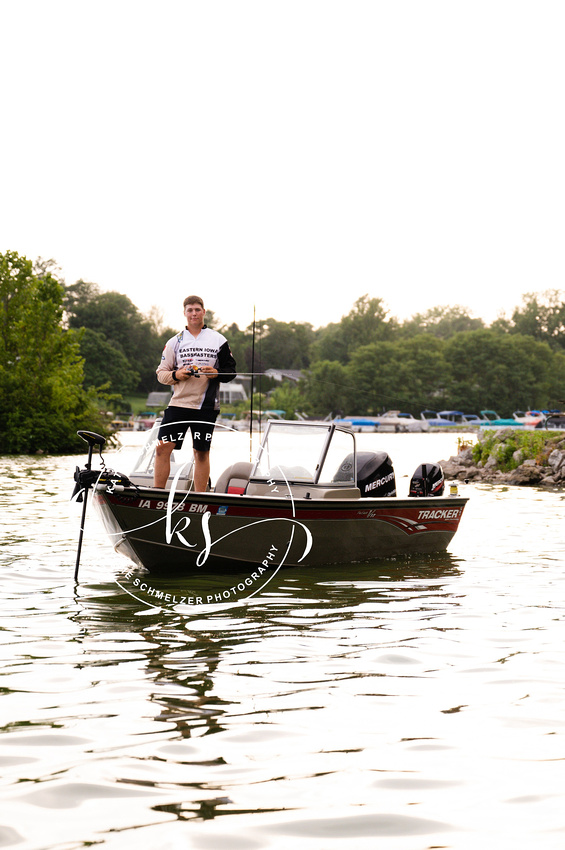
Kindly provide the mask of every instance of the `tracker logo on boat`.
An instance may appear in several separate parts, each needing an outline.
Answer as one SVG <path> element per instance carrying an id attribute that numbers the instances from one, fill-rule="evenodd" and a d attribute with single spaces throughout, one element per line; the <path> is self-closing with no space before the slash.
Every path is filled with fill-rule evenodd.
<path id="1" fill-rule="evenodd" d="M 462 508 L 453 508 L 451 509 L 443 509 L 421 510 L 418 514 L 418 520 L 427 520 L 438 519 L 451 520 L 460 519 L 462 512 Z"/>

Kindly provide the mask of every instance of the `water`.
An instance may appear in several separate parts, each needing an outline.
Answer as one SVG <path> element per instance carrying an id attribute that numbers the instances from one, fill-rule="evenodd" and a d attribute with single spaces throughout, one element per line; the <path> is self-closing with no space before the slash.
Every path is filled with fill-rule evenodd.
<path id="1" fill-rule="evenodd" d="M 563 612 L 565 593 L 563 531 L 564 493 L 469 484 L 459 489 L 472 497 L 448 553 L 436 557 L 382 561 L 343 569 L 285 570 L 245 606 L 193 615 L 141 605 L 117 585 L 130 563 L 113 552 L 93 513 L 88 514 L 78 587 L 72 583 L 80 509 L 68 503 L 77 458 L 0 458 L 3 485 L 0 503 L 2 584 L 1 781 L 0 847 L 71 850 L 93 844 L 108 850 L 190 848 L 248 850 L 295 847 L 301 850 L 360 847 L 411 850 L 434 848 L 561 848 L 565 845 Z M 360 435 L 361 448 L 386 448 L 394 459 L 401 491 L 417 463 L 443 459 L 456 451 L 456 435 Z M 213 463 L 221 469 L 237 438 L 216 435 Z M 107 460 L 127 472 L 133 450 Z"/>

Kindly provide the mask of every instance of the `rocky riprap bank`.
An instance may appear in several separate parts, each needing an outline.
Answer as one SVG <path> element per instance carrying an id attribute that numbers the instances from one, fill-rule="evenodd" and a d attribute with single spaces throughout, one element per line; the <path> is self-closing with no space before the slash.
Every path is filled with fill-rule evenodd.
<path id="1" fill-rule="evenodd" d="M 565 487 L 565 433 L 540 430 L 524 431 L 508 428 L 493 431 L 484 431 L 479 433 L 477 442 L 472 445 L 461 438 L 458 454 L 445 461 L 440 461 L 446 480 L 454 479 L 523 486 L 558 487 Z"/>

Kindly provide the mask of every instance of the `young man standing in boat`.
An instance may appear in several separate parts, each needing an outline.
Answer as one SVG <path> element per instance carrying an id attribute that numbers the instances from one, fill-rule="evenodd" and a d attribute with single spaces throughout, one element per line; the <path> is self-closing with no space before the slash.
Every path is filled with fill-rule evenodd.
<path id="1" fill-rule="evenodd" d="M 164 415 L 159 431 L 155 462 L 154 487 L 165 488 L 170 472 L 171 455 L 175 448 L 180 449 L 188 428 L 192 432 L 194 459 L 194 491 L 204 492 L 208 484 L 210 472 L 209 454 L 214 426 L 219 410 L 219 384 L 233 380 L 236 375 L 236 364 L 227 341 L 223 335 L 204 325 L 205 311 L 203 300 L 198 296 L 187 296 L 183 305 L 187 324 L 184 330 L 167 341 L 164 348 L 161 363 L 157 369 L 157 377 L 161 383 L 173 386 L 173 395 Z"/>

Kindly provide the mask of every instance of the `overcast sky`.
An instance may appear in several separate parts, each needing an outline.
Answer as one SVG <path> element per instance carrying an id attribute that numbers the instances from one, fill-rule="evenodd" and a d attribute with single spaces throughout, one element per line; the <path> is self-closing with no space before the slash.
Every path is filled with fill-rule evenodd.
<path id="1" fill-rule="evenodd" d="M 0 135 L 0 249 L 57 261 L 68 284 L 80 278 L 128 295 L 143 313 L 159 305 L 168 324 L 182 326 L 182 301 L 186 294 L 199 293 L 222 321 L 246 327 L 256 317 L 312 322 L 315 327 L 339 320 L 363 293 L 383 298 L 392 315 L 402 319 L 437 305 L 461 304 L 488 321 L 520 304 L 522 293 L 564 288 L 565 134 L 565 3 L 561 0 L 382 0 L 159 0 L 0 0 L 2 127 Z"/>

